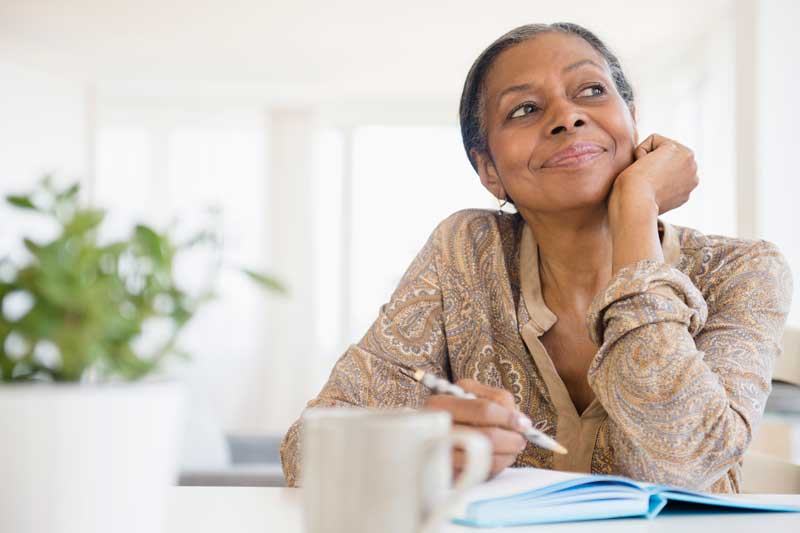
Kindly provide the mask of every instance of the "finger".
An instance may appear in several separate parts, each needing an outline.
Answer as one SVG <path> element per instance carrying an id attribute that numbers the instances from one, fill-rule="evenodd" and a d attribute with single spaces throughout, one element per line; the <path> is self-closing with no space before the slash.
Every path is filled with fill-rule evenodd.
<path id="1" fill-rule="evenodd" d="M 516 460 L 517 454 L 493 454 L 492 457 L 491 471 L 493 475 L 513 464 Z M 465 469 L 467 460 L 465 454 L 460 451 L 454 451 L 452 458 L 453 470 L 459 473 Z"/>
<path id="2" fill-rule="evenodd" d="M 506 468 L 514 464 L 516 457 L 509 455 L 498 455 L 492 457 L 489 476 L 493 477 Z M 457 465 L 453 464 L 454 478 L 464 472 L 466 465 L 462 462 Z"/>
<path id="3" fill-rule="evenodd" d="M 634 152 L 634 156 L 636 160 L 640 159 L 655 149 L 655 134 L 649 136 L 641 143 L 636 148 Z"/>
<path id="4" fill-rule="evenodd" d="M 487 480 L 493 479 L 503 471 L 512 465 L 514 461 L 509 462 L 503 461 L 495 461 L 493 460 Z"/>
<path id="5" fill-rule="evenodd" d="M 653 150 L 654 135 L 651 135 L 646 138 L 635 148 L 634 152 L 634 156 L 635 160 L 640 159 L 649 153 Z"/>
<path id="6" fill-rule="evenodd" d="M 509 454 L 518 454 L 522 452 L 527 444 L 527 439 L 518 432 L 494 427 L 478 427 L 459 425 L 455 425 L 453 429 L 466 429 L 478 432 L 486 436 L 489 441 L 492 448 L 492 453 Z"/>
<path id="7" fill-rule="evenodd" d="M 425 402 L 425 408 L 448 411 L 451 415 L 454 423 L 468 424 L 474 426 L 495 426 L 514 431 L 525 431 L 533 426 L 531 420 L 526 416 L 518 411 L 504 407 L 497 403 L 483 398 L 473 399 L 466 399 L 445 395 L 433 395 Z"/>
<path id="8" fill-rule="evenodd" d="M 493 401 L 509 409 L 516 409 L 516 404 L 513 395 L 508 391 L 504 389 L 489 386 L 472 379 L 462 379 L 456 382 L 457 385 L 466 391 L 474 394 L 479 397 Z"/>
<path id="9" fill-rule="evenodd" d="M 670 138 L 657 134 L 651 134 L 635 149 L 634 154 L 636 160 L 637 160 L 646 155 L 663 146 L 673 146 L 677 148 L 681 146 Z"/>

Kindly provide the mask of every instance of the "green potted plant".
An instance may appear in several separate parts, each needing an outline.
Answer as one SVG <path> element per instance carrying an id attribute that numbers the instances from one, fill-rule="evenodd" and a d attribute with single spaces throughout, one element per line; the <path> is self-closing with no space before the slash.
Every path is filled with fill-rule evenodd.
<path id="1" fill-rule="evenodd" d="M 158 231 L 146 225 L 137 225 L 128 238 L 102 243 L 97 236 L 105 211 L 80 205 L 78 184 L 61 190 L 46 178 L 31 194 L 7 196 L 9 204 L 51 219 L 58 235 L 44 243 L 25 238 L 26 258 L 0 258 L 0 424 L 5 429 L 0 448 L 0 531 L 158 532 L 162 527 L 166 489 L 174 482 L 182 392 L 179 384 L 161 376 L 164 363 L 179 353 L 176 344 L 181 330 L 201 305 L 213 297 L 212 285 L 191 293 L 177 284 L 173 269 L 175 258 L 200 244 L 219 250 L 214 231 L 203 231 L 179 243 L 171 233 Z M 274 292 L 285 290 L 274 278 L 245 270 L 253 280 Z M 157 322 L 168 335 L 143 343 L 148 324 Z"/>

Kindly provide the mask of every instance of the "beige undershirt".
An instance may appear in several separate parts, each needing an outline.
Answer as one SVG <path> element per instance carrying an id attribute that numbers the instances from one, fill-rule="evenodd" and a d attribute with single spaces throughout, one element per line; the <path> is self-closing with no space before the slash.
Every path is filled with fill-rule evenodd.
<path id="1" fill-rule="evenodd" d="M 527 311 L 531 318 L 522 328 L 521 334 L 543 378 L 556 411 L 557 417 L 556 439 L 570 451 L 565 455 L 553 454 L 553 469 L 560 470 L 590 473 L 593 453 L 598 431 L 608 414 L 596 398 L 579 416 L 568 391 L 539 337 L 548 331 L 558 319 L 547 306 L 542 295 L 538 264 L 538 247 L 530 227 L 524 224 L 520 252 L 520 263 L 521 289 Z M 680 246 L 673 228 L 668 224 L 659 221 L 659 231 L 662 235 L 662 247 L 666 263 L 675 265 L 680 256 Z"/>

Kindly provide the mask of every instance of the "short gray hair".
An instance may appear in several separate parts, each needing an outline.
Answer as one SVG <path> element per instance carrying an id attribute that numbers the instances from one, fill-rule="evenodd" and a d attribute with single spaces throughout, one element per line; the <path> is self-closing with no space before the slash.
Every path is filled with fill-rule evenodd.
<path id="1" fill-rule="evenodd" d="M 560 22 L 551 24 L 529 24 L 515 28 L 499 38 L 483 51 L 473 64 L 467 75 L 460 100 L 459 117 L 463 144 L 472 167 L 477 171 L 477 164 L 472 155 L 472 150 L 488 154 L 488 146 L 485 127 L 483 122 L 485 77 L 497 57 L 504 51 L 516 45 L 531 39 L 540 34 L 554 32 L 575 35 L 583 39 L 595 49 L 605 60 L 609 67 L 613 81 L 619 94 L 629 106 L 633 105 L 634 99 L 633 90 L 624 73 L 618 59 L 596 35 L 582 26 L 571 23 Z"/>

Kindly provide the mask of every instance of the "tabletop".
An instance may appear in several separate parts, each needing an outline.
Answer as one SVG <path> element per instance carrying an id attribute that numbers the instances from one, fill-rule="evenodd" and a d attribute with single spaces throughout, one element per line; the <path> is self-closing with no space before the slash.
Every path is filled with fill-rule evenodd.
<path id="1" fill-rule="evenodd" d="M 225 533 L 265 532 L 298 533 L 303 532 L 302 509 L 302 489 L 250 487 L 172 487 L 169 496 L 166 533 Z M 661 515 L 652 520 L 642 519 L 625 519 L 598 521 L 591 524 L 592 533 L 658 532 L 665 531 L 685 533 L 706 533 L 723 530 L 727 533 L 749 533 L 769 527 L 769 533 L 800 532 L 800 513 L 750 513 L 736 512 L 681 515 Z M 578 522 L 552 525 L 508 528 L 509 533 L 576 532 L 586 532 L 587 523 Z M 757 499 L 774 503 L 800 505 L 800 495 L 747 495 L 747 499 Z M 475 533 L 477 529 L 448 524 L 442 527 L 442 533 L 463 532 L 468 531 Z"/>

